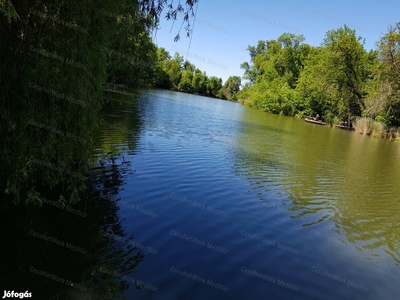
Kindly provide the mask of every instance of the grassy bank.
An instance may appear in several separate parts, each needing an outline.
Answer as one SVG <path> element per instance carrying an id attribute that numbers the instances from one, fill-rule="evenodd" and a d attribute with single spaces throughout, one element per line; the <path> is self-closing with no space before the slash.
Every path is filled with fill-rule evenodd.
<path id="1" fill-rule="evenodd" d="M 374 137 L 387 139 L 392 141 L 396 141 L 400 142 L 400 128 L 396 127 L 390 127 L 386 126 L 383 122 L 374 120 L 366 117 L 363 117 L 356 120 L 353 125 L 355 132 L 362 134 L 367 135 Z"/>

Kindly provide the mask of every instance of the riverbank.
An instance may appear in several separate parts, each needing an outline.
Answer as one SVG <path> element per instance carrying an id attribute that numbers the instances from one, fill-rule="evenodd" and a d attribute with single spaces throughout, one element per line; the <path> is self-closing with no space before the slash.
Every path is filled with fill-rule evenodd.
<path id="1" fill-rule="evenodd" d="M 396 142 L 400 142 L 400 128 L 393 126 L 385 126 L 384 122 L 375 120 L 371 118 L 365 117 L 358 117 L 354 122 L 353 127 L 355 133 L 361 134 L 377 138 L 385 139 Z M 240 99 L 236 102 L 247 107 L 256 108 L 254 109 L 263 110 L 258 107 L 251 105 L 251 101 L 242 99 Z M 333 128 L 337 125 L 339 119 L 337 117 L 333 117 L 326 121 L 327 125 Z M 270 112 L 265 111 L 263 112 L 268 113 L 275 114 Z M 300 115 L 296 115 L 293 117 L 300 117 Z"/>
<path id="2" fill-rule="evenodd" d="M 362 117 L 357 119 L 354 123 L 354 128 L 355 132 L 361 134 L 379 138 L 387 139 L 391 141 L 400 142 L 400 127 L 387 127 L 383 122 L 374 120 L 366 117 Z"/>

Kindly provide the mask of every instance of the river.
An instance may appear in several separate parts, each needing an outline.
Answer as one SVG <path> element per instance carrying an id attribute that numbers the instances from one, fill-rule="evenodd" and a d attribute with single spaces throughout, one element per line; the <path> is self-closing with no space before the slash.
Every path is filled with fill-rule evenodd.
<path id="1" fill-rule="evenodd" d="M 23 291 L 28 288 L 48 299 L 57 295 L 62 299 L 116 299 L 120 296 L 129 299 L 396 299 L 400 293 L 400 285 L 396 284 L 400 276 L 400 144 L 327 127 L 305 123 L 299 119 L 269 114 L 234 103 L 210 98 L 162 90 L 143 91 L 136 97 L 115 95 L 115 102 L 104 115 L 91 161 L 91 185 L 84 201 L 75 209 L 48 204 L 27 222 L 22 211 L 9 221 L 13 224 L 23 224 L 10 230 L 6 239 L 12 239 L 15 232 L 25 239 L 10 243 L 6 250 L 11 254 L 18 248 L 19 259 L 11 260 L 21 271 L 9 269 Z"/>

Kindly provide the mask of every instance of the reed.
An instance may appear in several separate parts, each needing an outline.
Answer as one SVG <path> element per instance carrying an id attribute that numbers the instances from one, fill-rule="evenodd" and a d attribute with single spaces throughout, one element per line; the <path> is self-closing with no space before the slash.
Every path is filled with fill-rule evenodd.
<path id="1" fill-rule="evenodd" d="M 396 127 L 390 127 L 388 131 L 389 131 L 388 138 L 388 139 L 398 142 L 400 142 L 400 128 Z"/>
<path id="2" fill-rule="evenodd" d="M 355 132 L 365 135 L 371 135 L 372 131 L 372 119 L 370 119 L 366 117 L 361 117 L 363 118 L 358 118 L 354 123 L 353 125 Z"/>
<path id="3" fill-rule="evenodd" d="M 379 121 L 372 120 L 372 129 L 371 136 L 375 137 L 382 138 L 386 137 L 388 132 L 385 127 L 385 125 L 383 122 Z"/>
<path id="4" fill-rule="evenodd" d="M 400 141 L 400 128 L 396 127 L 388 127 L 381 121 L 377 121 L 367 117 L 357 118 L 353 125 L 355 132 L 361 133 L 359 134 L 369 135 L 374 137 L 387 139 L 393 141 Z"/>

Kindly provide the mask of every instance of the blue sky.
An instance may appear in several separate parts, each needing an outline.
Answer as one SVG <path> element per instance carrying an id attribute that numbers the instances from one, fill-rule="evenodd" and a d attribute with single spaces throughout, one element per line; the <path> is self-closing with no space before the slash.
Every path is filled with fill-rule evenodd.
<path id="1" fill-rule="evenodd" d="M 209 76 L 221 77 L 224 81 L 231 75 L 243 76 L 243 71 L 240 67 L 240 63 L 251 60 L 246 49 L 248 45 L 256 45 L 259 40 L 266 40 L 277 39 L 283 32 L 291 32 L 297 34 L 303 34 L 306 39 L 304 42 L 316 47 L 322 42 L 326 32 L 340 27 L 344 24 L 355 30 L 357 35 L 365 38 L 365 50 L 376 49 L 375 44 L 387 30 L 389 25 L 400 22 L 400 0 L 382 0 L 346 1 L 342 0 L 330 1 L 322 0 L 318 1 L 312 0 L 297 1 L 293 0 L 269 1 L 252 0 L 248 1 L 208 0 L 200 0 L 198 6 L 191 45 L 188 56 L 187 53 L 190 41 L 182 27 L 180 41 L 174 43 L 174 37 L 178 32 L 182 21 L 182 17 L 172 25 L 172 21 L 166 21 L 163 14 L 159 29 L 153 40 L 159 47 L 163 47 L 173 55 L 177 51 Z"/>

